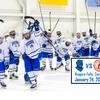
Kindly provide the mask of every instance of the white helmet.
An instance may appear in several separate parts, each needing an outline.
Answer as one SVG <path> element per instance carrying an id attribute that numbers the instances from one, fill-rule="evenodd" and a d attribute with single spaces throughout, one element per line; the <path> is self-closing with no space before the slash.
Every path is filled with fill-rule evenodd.
<path id="1" fill-rule="evenodd" d="M 10 34 L 8 32 L 4 34 L 4 36 L 8 36 Z"/>
<path id="2" fill-rule="evenodd" d="M 71 44 L 71 39 L 67 39 L 66 43 L 67 42 L 70 42 Z"/>
<path id="3" fill-rule="evenodd" d="M 26 29 L 21 33 L 24 35 L 31 32 L 29 31 L 31 30 Z"/>
<path id="4" fill-rule="evenodd" d="M 9 33 L 15 31 L 14 29 L 11 29 L 7 32 Z"/>
<path id="5" fill-rule="evenodd" d="M 4 38 L 4 36 L 1 32 L 0 34 L 0 38 Z"/>

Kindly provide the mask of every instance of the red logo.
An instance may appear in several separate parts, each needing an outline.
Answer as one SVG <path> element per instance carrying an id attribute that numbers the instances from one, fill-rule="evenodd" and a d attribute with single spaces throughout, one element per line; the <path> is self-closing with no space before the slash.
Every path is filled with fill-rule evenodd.
<path id="1" fill-rule="evenodd" d="M 93 65 L 95 70 L 98 72 L 100 72 L 100 60 L 96 60 Z"/>

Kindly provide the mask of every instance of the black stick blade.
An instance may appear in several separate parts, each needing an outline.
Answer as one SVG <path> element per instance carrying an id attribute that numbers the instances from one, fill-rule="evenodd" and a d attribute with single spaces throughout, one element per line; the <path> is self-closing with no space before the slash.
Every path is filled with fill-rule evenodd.
<path id="1" fill-rule="evenodd" d="M 0 18 L 0 22 L 4 23 L 5 22 L 1 19 Z"/>

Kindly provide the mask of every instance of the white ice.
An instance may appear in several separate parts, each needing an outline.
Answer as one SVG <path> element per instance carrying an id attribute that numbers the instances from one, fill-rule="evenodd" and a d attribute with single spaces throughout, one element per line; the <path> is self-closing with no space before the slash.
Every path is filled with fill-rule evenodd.
<path id="1" fill-rule="evenodd" d="M 33 91 L 36 92 L 51 92 L 49 93 L 58 92 L 65 92 L 66 94 L 66 96 L 69 92 L 74 93 L 79 92 L 79 93 L 83 92 L 81 93 L 87 93 L 85 92 L 89 93 L 93 91 L 97 91 L 96 92 L 100 90 L 100 86 L 99 84 L 95 85 L 97 84 L 88 85 L 90 84 L 83 85 L 85 84 L 77 84 L 75 85 L 71 84 L 71 79 L 70 72 L 67 72 L 63 69 L 66 67 L 63 67 L 59 69 L 56 71 L 52 71 L 50 70 L 48 62 L 47 63 L 47 67 L 45 71 L 41 72 L 40 73 L 38 77 L 38 85 L 37 90 Z M 30 91 L 30 84 L 25 85 L 27 84 L 25 84 L 23 76 L 24 76 L 24 67 L 23 60 L 20 60 L 19 70 L 18 73 L 19 79 L 17 80 L 9 80 L 9 78 L 5 79 L 5 83 L 7 84 L 7 89 L 4 89 L 0 88 L 0 92 L 15 92 L 24 91 L 22 92 L 26 91 Z M 53 67 L 57 66 L 56 65 L 56 60 L 54 59 L 53 63 Z"/>

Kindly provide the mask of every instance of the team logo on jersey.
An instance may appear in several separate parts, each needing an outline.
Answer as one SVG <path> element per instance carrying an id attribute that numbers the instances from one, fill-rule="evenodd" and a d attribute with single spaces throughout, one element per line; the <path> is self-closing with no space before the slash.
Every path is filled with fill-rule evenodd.
<path id="1" fill-rule="evenodd" d="M 97 44 L 99 43 L 95 40 L 93 40 L 91 44 L 92 46 L 96 44 Z"/>
<path id="2" fill-rule="evenodd" d="M 96 60 L 93 65 L 95 70 L 98 72 L 100 72 L 100 60 Z"/>
<path id="3" fill-rule="evenodd" d="M 83 71 L 83 60 L 77 60 L 76 63 L 76 69 L 81 72 Z"/>

